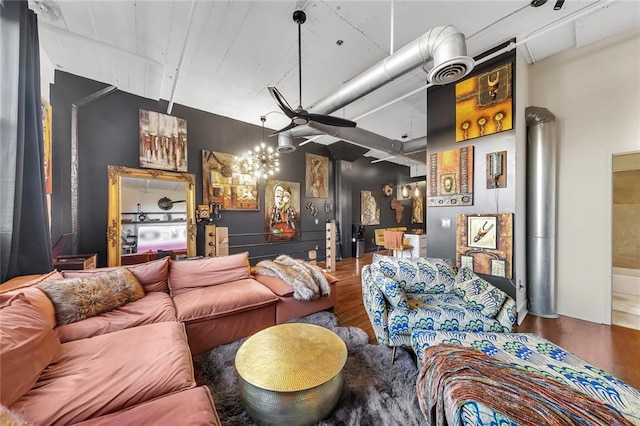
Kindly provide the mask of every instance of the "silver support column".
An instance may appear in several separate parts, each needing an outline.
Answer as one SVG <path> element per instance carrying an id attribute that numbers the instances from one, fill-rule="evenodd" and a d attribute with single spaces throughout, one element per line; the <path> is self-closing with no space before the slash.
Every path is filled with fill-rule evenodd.
<path id="1" fill-rule="evenodd" d="M 533 315 L 550 318 L 557 318 L 555 303 L 556 289 L 556 162 L 557 153 L 555 116 L 545 108 L 535 107 L 526 107 L 526 121 L 528 130 L 527 141 L 528 145 L 527 152 L 527 273 L 529 304 L 528 309 Z"/>

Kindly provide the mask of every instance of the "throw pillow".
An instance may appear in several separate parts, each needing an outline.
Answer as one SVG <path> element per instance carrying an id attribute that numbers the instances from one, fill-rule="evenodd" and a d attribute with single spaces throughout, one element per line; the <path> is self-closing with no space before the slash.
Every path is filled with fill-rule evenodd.
<path id="1" fill-rule="evenodd" d="M 53 359 L 61 346 L 59 340 L 43 315 L 36 307 L 31 304 L 24 294 L 20 293 L 12 295 L 0 295 L 0 376 L 2 380 L 0 387 L 0 404 L 10 406 L 35 385 L 42 372 Z M 4 424 L 1 420 L 0 424 Z"/>
<path id="2" fill-rule="evenodd" d="M 389 304 L 395 308 L 407 313 L 409 312 L 409 306 L 404 292 L 396 281 L 387 277 L 376 265 L 371 265 L 370 270 L 373 281 L 380 291 L 382 291 L 383 295 Z"/>
<path id="3" fill-rule="evenodd" d="M 128 303 L 142 298 L 145 294 L 143 287 L 130 270 L 121 267 L 111 271 L 80 278 L 69 278 L 52 282 L 43 283 L 39 285 L 40 289 L 45 292 L 52 302 L 55 308 L 56 321 L 58 325 L 73 323 L 88 318 L 93 317 L 118 308 Z"/>
<path id="4" fill-rule="evenodd" d="M 459 288 L 465 292 L 463 298 L 467 303 L 467 308 L 471 310 L 475 310 L 479 311 L 484 315 L 490 318 L 495 318 L 507 298 L 507 294 L 501 290 L 497 288 L 487 281 L 474 274 L 471 278 L 459 284 Z M 464 272 L 465 275 L 469 276 L 468 272 Z"/>

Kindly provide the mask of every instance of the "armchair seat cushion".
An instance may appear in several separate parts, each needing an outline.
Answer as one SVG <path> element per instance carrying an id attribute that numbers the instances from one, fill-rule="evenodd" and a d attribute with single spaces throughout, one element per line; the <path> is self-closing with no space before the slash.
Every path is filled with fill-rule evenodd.
<path id="1" fill-rule="evenodd" d="M 401 337 L 410 338 L 411 331 L 415 329 L 430 330 L 486 332 L 510 332 L 496 319 L 487 317 L 477 310 L 469 309 L 468 304 L 463 298 L 451 293 L 443 294 L 409 295 L 408 303 L 410 308 L 408 314 L 397 309 L 391 309 L 388 316 L 390 340 L 397 340 Z"/>

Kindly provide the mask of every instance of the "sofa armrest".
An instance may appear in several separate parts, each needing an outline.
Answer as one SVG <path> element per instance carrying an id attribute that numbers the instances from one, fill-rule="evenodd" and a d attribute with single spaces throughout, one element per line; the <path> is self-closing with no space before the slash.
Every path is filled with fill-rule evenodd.
<path id="1" fill-rule="evenodd" d="M 376 285 L 371 274 L 370 265 L 365 265 L 362 270 L 361 275 L 363 302 L 364 306 L 373 328 L 378 343 L 386 345 L 390 344 L 388 326 L 388 311 L 384 296 L 380 290 Z"/>
<path id="2" fill-rule="evenodd" d="M 507 296 L 504 303 L 501 308 L 498 312 L 495 318 L 504 328 L 504 332 L 513 332 L 517 318 L 516 303 L 514 299 L 509 296 Z"/>

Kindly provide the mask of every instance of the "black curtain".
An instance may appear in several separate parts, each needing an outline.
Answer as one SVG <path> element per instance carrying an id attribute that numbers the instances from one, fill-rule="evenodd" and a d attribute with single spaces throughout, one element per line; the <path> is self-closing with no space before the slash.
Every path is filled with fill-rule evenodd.
<path id="1" fill-rule="evenodd" d="M 41 105 L 39 43 L 36 13 L 28 9 L 27 1 L 0 1 L 0 33 L 3 39 L 0 66 L 2 70 L 2 97 L 0 111 L 3 129 L 0 154 L 3 165 L 0 180 L 2 194 L 0 214 L 0 283 L 17 275 L 42 273 L 52 271 L 52 256 L 44 177 L 44 140 Z"/>

